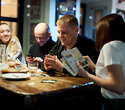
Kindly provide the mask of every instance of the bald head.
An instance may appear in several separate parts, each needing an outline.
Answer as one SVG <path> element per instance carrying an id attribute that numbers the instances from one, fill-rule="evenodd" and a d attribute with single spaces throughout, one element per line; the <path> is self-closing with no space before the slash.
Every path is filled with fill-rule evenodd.
<path id="1" fill-rule="evenodd" d="M 50 36 L 50 30 L 49 26 L 45 23 L 40 23 L 38 24 L 37 24 L 34 30 L 34 34 L 37 42 L 38 42 L 40 46 L 43 46 L 48 40 Z"/>
<path id="2" fill-rule="evenodd" d="M 45 23 L 40 23 L 38 24 L 37 24 L 34 30 L 34 33 L 46 33 L 50 32 L 50 30 L 49 26 Z"/>

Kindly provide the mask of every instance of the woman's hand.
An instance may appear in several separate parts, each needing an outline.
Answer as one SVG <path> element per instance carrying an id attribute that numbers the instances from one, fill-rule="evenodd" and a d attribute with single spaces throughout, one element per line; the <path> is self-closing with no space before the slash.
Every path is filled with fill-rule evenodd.
<path id="1" fill-rule="evenodd" d="M 83 56 L 87 61 L 89 65 L 88 66 L 94 73 L 95 71 L 95 69 L 96 67 L 92 60 L 91 60 L 89 56 Z"/>
<path id="2" fill-rule="evenodd" d="M 88 78 L 87 77 L 88 72 L 81 66 L 79 62 L 77 64 L 79 70 L 77 75 L 84 77 Z"/>

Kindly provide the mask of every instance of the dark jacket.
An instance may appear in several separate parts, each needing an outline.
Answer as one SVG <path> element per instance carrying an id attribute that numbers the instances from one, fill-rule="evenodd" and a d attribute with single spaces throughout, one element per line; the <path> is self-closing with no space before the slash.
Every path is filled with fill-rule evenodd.
<path id="1" fill-rule="evenodd" d="M 29 53 L 34 57 L 39 57 L 43 59 L 45 58 L 45 54 L 46 56 L 54 45 L 55 43 L 52 39 L 52 37 L 50 37 L 49 41 L 45 44 L 42 46 L 40 46 L 38 42 L 34 43 L 30 48 Z"/>

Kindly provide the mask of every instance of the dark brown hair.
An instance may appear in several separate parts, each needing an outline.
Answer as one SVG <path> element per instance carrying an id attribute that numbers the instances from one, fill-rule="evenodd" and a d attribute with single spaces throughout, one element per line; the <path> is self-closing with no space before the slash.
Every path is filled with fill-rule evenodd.
<path id="1" fill-rule="evenodd" d="M 123 19 L 121 15 L 115 14 L 111 14 L 109 15 L 108 15 L 104 17 L 100 20 L 99 21 L 97 24 L 96 33 L 96 50 L 99 51 L 105 43 L 115 40 L 119 40 L 125 42 L 125 24 Z"/>

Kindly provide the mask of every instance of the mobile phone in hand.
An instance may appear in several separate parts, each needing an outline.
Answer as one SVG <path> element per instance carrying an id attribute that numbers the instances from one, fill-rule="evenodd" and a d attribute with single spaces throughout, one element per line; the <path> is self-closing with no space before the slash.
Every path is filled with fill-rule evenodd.
<path id="1" fill-rule="evenodd" d="M 34 57 L 29 53 L 25 55 L 28 57 Z"/>

